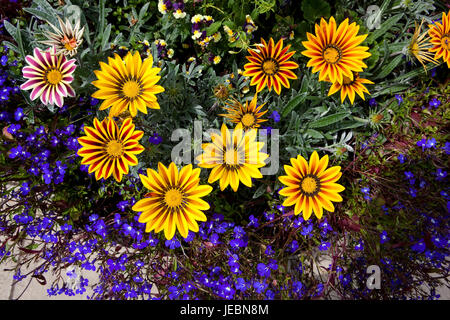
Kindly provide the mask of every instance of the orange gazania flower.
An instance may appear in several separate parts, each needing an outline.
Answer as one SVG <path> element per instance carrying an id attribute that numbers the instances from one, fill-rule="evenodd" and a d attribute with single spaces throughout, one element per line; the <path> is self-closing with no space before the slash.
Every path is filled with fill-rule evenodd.
<path id="1" fill-rule="evenodd" d="M 434 46 L 428 50 L 435 53 L 434 59 L 437 60 L 442 57 L 447 64 L 448 68 L 450 68 L 450 11 L 446 14 L 444 11 L 442 14 L 442 23 L 437 22 L 433 25 L 429 25 L 428 33 L 431 39 L 430 43 Z"/>
<path id="2" fill-rule="evenodd" d="M 431 47 L 429 41 L 430 39 L 426 31 L 421 34 L 422 26 L 424 20 L 423 18 L 419 26 L 416 20 L 415 23 L 415 31 L 407 48 L 408 58 L 415 57 L 422 65 L 425 71 L 427 70 L 425 63 L 426 61 L 431 62 L 435 64 L 439 63 L 433 58 L 433 54 L 428 50 L 432 48 Z"/>
<path id="3" fill-rule="evenodd" d="M 299 67 L 299 65 L 292 61 L 288 61 L 296 51 L 288 52 L 290 45 L 283 48 L 283 41 L 281 38 L 275 46 L 272 38 L 270 38 L 268 45 L 261 37 L 261 43 L 258 50 L 248 49 L 248 51 L 251 55 L 246 57 L 250 62 L 244 65 L 244 76 L 252 77 L 250 85 L 256 85 L 257 92 L 260 92 L 267 85 L 270 92 L 272 89 L 272 85 L 277 94 L 280 94 L 282 85 L 286 88 L 290 87 L 288 79 L 297 79 L 297 77 L 291 70 Z"/>
<path id="4" fill-rule="evenodd" d="M 85 136 L 78 138 L 78 142 L 83 146 L 78 151 L 78 155 L 83 158 L 80 164 L 89 166 L 89 173 L 95 172 L 95 178 L 98 180 L 102 178 L 106 179 L 112 174 L 119 183 L 122 179 L 123 174 L 128 174 L 129 170 L 129 166 L 134 166 L 139 163 L 135 155 L 144 151 L 144 147 L 137 142 L 144 136 L 144 131 L 135 130 L 135 126 L 132 122 L 131 118 L 127 118 L 123 123 L 120 129 L 114 120 L 110 118 L 104 120 L 100 122 L 97 118 L 94 118 L 94 128 L 86 126 L 84 128 Z"/>
<path id="5" fill-rule="evenodd" d="M 284 206 L 294 206 L 294 214 L 297 215 L 303 211 L 303 219 L 308 220 L 313 212 L 319 220 L 323 217 L 323 209 L 333 213 L 335 209 L 332 202 L 340 202 L 344 199 L 337 193 L 344 191 L 344 187 L 336 183 L 342 175 L 340 166 L 334 166 L 327 169 L 329 159 L 327 155 L 319 159 L 318 153 L 314 151 L 311 156 L 309 163 L 300 155 L 290 160 L 292 166 L 285 165 L 284 168 L 287 175 L 278 178 L 286 187 L 279 191 L 279 194 L 287 197 L 282 204 Z"/>
<path id="6" fill-rule="evenodd" d="M 329 90 L 328 95 L 329 96 L 335 93 L 340 90 L 341 92 L 341 102 L 343 103 L 347 95 L 352 105 L 354 102 L 356 92 L 364 101 L 365 100 L 364 93 L 370 94 L 369 90 L 363 84 L 374 84 L 373 82 L 367 79 L 360 78 L 358 73 L 355 73 L 353 80 L 345 76 L 343 78 L 343 82 L 341 83 L 337 82 L 333 83 Z"/>
<path id="7" fill-rule="evenodd" d="M 245 105 L 233 98 L 226 102 L 227 107 L 223 107 L 229 114 L 221 114 L 219 115 L 227 118 L 232 122 L 237 124 L 241 122 L 244 130 L 255 129 L 260 127 L 260 123 L 267 121 L 267 119 L 260 118 L 269 110 L 261 110 L 265 104 L 257 105 L 257 94 L 256 92 L 253 98 L 250 103 L 246 101 Z"/>
<path id="8" fill-rule="evenodd" d="M 310 58 L 306 67 L 313 67 L 312 72 L 315 73 L 319 71 L 319 81 L 323 81 L 329 78 L 332 83 L 338 82 L 342 84 L 344 75 L 353 80 L 353 72 L 362 72 L 367 66 L 362 60 L 370 56 L 370 52 L 365 52 L 370 48 L 363 46 L 359 46 L 367 36 L 368 34 L 357 36 L 360 27 L 354 22 L 349 25 L 347 18 L 337 27 L 335 20 L 332 16 L 328 23 L 322 18 L 319 25 L 315 24 L 315 35 L 307 33 L 308 41 L 301 42 L 307 50 L 303 51 L 302 54 Z"/>

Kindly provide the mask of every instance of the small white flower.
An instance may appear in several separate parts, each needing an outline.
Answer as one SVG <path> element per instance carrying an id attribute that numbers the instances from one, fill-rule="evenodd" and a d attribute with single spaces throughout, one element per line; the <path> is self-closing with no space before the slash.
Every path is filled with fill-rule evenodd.
<path id="1" fill-rule="evenodd" d="M 164 4 L 163 0 L 159 0 L 158 7 L 159 12 L 163 14 L 166 14 L 167 13 L 167 9 L 165 4 Z"/>
<path id="2" fill-rule="evenodd" d="M 213 34 L 213 38 L 215 43 L 217 43 L 222 37 L 220 32 L 217 32 Z"/>
<path id="3" fill-rule="evenodd" d="M 181 11 L 183 10 L 177 9 L 174 13 L 173 11 L 173 16 L 177 19 L 184 18 L 186 16 L 186 12 Z"/>
<path id="4" fill-rule="evenodd" d="M 199 23 L 202 19 L 203 21 L 203 16 L 201 14 L 198 14 L 194 15 L 191 19 L 191 23 Z"/>
<path id="5" fill-rule="evenodd" d="M 193 35 L 192 38 L 194 40 L 196 40 L 200 38 L 202 34 L 202 32 L 198 30 L 195 30 Z"/>

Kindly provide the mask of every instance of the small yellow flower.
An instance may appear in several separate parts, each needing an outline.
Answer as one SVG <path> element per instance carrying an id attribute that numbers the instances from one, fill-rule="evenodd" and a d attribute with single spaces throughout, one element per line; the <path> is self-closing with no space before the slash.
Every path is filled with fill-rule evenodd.
<path id="1" fill-rule="evenodd" d="M 215 56 L 213 59 L 213 63 L 216 64 L 220 63 L 221 59 L 221 57 L 219 56 Z"/>
<path id="2" fill-rule="evenodd" d="M 198 14 L 194 15 L 191 19 L 191 23 L 198 23 L 203 20 L 203 16 L 201 14 Z"/>
<path id="3" fill-rule="evenodd" d="M 289 40 L 293 40 L 295 35 L 294 31 L 291 31 L 289 34 Z"/>

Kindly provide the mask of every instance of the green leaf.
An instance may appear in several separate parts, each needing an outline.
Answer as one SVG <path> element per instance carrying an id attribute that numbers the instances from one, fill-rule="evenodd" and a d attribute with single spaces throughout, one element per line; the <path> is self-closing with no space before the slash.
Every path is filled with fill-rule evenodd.
<path id="1" fill-rule="evenodd" d="M 99 34 L 103 34 L 106 18 L 105 9 L 105 0 L 100 0 L 99 5 Z"/>
<path id="2" fill-rule="evenodd" d="M 303 17 L 307 20 L 311 22 L 315 22 L 318 18 L 323 17 L 329 17 L 330 15 L 331 10 L 330 6 L 326 1 L 322 0 L 302 0 L 301 9 L 303 13 Z"/>
<path id="3" fill-rule="evenodd" d="M 137 18 L 140 20 L 142 20 L 147 12 L 148 8 L 150 3 L 146 3 L 141 9 L 139 13 L 139 17 Z"/>
<path id="4" fill-rule="evenodd" d="M 314 138 L 320 139 L 324 138 L 324 135 L 318 131 L 313 129 L 309 129 L 304 133 Z"/>
<path id="5" fill-rule="evenodd" d="M 225 22 L 224 20 L 223 25 L 228 27 L 233 30 L 236 28 L 236 25 L 234 24 L 235 23 L 229 20 L 226 21 Z"/>
<path id="6" fill-rule="evenodd" d="M 288 102 L 282 112 L 282 117 L 286 116 L 295 108 L 306 99 L 306 92 L 305 92 L 296 96 Z"/>
<path id="7" fill-rule="evenodd" d="M 273 10 L 273 8 L 276 4 L 276 0 L 257 0 L 256 7 L 257 5 L 257 10 L 258 10 L 260 14 Z"/>
<path id="8" fill-rule="evenodd" d="M 57 21 L 56 17 L 51 14 L 38 9 L 30 8 L 24 8 L 23 10 L 33 15 L 39 19 L 50 23 L 57 26 L 58 21 Z"/>
<path id="9" fill-rule="evenodd" d="M 102 42 L 101 47 L 103 51 L 110 49 L 109 45 L 109 41 L 111 30 L 111 24 L 108 24 L 102 36 Z"/>
<path id="10" fill-rule="evenodd" d="M 403 59 L 403 55 L 399 54 L 386 65 L 385 65 L 375 78 L 376 79 L 380 79 L 385 77 L 391 73 L 400 63 Z"/>
<path id="11" fill-rule="evenodd" d="M 8 21 L 6 20 L 4 20 L 4 26 L 10 35 L 15 39 L 17 35 L 17 28 Z"/>
<path id="12" fill-rule="evenodd" d="M 387 20 L 383 23 L 382 24 L 380 29 L 376 29 L 376 30 L 370 33 L 366 40 L 369 44 L 371 43 L 381 36 L 387 33 L 392 27 L 396 25 L 399 20 L 403 17 L 403 13 L 399 13 L 399 14 L 393 16 Z"/>
<path id="13" fill-rule="evenodd" d="M 21 56 L 22 60 L 26 59 L 25 58 L 25 51 L 24 51 L 19 22 L 17 22 L 17 27 L 14 27 L 11 23 L 6 20 L 5 19 L 4 24 L 4 25 L 9 34 L 12 36 L 17 43 L 17 47 L 18 52 Z"/>
<path id="14" fill-rule="evenodd" d="M 299 92 L 306 93 L 308 91 L 309 87 L 309 83 L 310 79 L 305 75 L 302 80 L 301 86 Z"/>
<path id="15" fill-rule="evenodd" d="M 81 10 L 79 6 L 75 5 L 71 4 L 73 5 L 68 5 L 66 9 L 67 15 L 67 17 L 73 21 L 77 21 L 81 19 Z"/>
<path id="16" fill-rule="evenodd" d="M 311 128 L 320 128 L 325 127 L 338 122 L 342 120 L 348 116 L 348 113 L 344 112 L 340 112 L 342 113 L 338 113 L 331 115 L 326 116 L 314 121 L 310 123 L 308 127 Z"/>
<path id="17" fill-rule="evenodd" d="M 218 21 L 213 23 L 206 29 L 207 35 L 207 36 L 211 36 L 212 35 L 218 31 L 222 24 L 221 21 Z"/>
<path id="18" fill-rule="evenodd" d="M 8 49 L 10 49 L 19 54 L 20 54 L 19 48 L 15 45 L 8 41 L 3 41 L 2 43 L 8 47 L 10 48 Z"/>
<path id="19" fill-rule="evenodd" d="M 34 3 L 37 4 L 38 7 L 42 8 L 42 10 L 49 14 L 54 15 L 56 14 L 56 12 L 53 8 L 49 3 L 47 0 L 34 0 Z"/>
<path id="20" fill-rule="evenodd" d="M 387 85 L 384 89 L 379 91 L 375 91 L 372 95 L 373 98 L 387 94 L 391 95 L 392 94 L 398 92 L 403 91 L 409 88 L 409 85 L 403 85 L 391 86 Z"/>
<path id="21" fill-rule="evenodd" d="M 333 134 L 333 133 L 344 130 L 357 128 L 365 125 L 366 124 L 362 122 L 352 121 L 343 121 L 339 126 L 339 128 L 335 130 L 331 130 L 329 133 Z"/>
<path id="22" fill-rule="evenodd" d="M 410 79 L 420 75 L 426 73 L 423 67 L 424 66 L 419 66 L 419 67 L 409 72 L 404 74 L 397 77 L 396 78 L 395 80 L 398 81 L 405 79 L 409 80 Z M 429 70 L 437 66 L 436 64 L 431 63 L 426 64 L 427 70 Z"/>
<path id="23" fill-rule="evenodd" d="M 259 186 L 253 195 L 253 199 L 255 199 L 263 195 L 266 191 L 266 185 L 263 184 Z"/>

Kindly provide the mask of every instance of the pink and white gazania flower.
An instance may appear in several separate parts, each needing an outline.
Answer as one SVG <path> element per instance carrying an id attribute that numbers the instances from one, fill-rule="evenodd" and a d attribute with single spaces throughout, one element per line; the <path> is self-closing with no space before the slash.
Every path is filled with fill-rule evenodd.
<path id="1" fill-rule="evenodd" d="M 63 104 L 63 98 L 68 96 L 75 97 L 75 92 L 70 84 L 74 79 L 72 75 L 76 68 L 75 59 L 67 60 L 64 55 L 56 55 L 56 49 L 53 47 L 45 51 L 35 48 L 33 55 L 27 55 L 25 59 L 28 64 L 22 70 L 23 76 L 28 80 L 19 87 L 23 90 L 32 90 L 30 97 L 33 101 L 39 97 L 44 105 L 55 104 L 62 108 Z"/>

